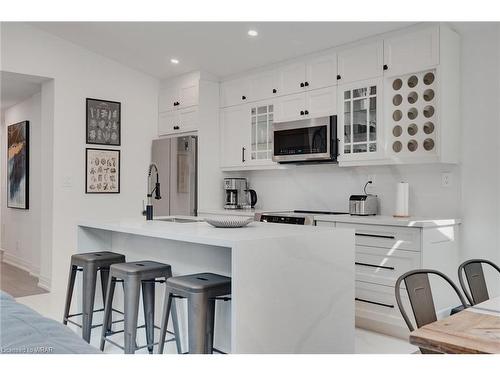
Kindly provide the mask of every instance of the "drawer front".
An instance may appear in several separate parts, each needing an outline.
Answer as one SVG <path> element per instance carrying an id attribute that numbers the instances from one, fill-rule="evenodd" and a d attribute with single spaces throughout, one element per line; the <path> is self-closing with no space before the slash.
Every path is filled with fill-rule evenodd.
<path id="1" fill-rule="evenodd" d="M 383 248 L 360 246 L 356 246 L 355 263 L 356 261 L 356 280 L 380 284 L 394 287 L 397 278 L 404 273 L 413 269 L 421 268 L 421 261 L 419 252 L 395 250 Z"/>
<path id="2" fill-rule="evenodd" d="M 356 233 L 355 241 L 356 245 L 365 246 L 386 248 L 394 250 L 403 249 L 401 250 L 420 251 L 421 245 L 421 233 L 419 228 L 413 228 L 390 226 L 372 225 L 345 223 L 338 222 L 336 226 L 340 228 L 354 228 Z"/>
<path id="3" fill-rule="evenodd" d="M 355 295 L 356 317 L 359 317 L 400 327 L 407 327 L 403 319 L 396 302 L 394 287 L 391 287 L 357 281 L 356 286 Z M 406 292 L 403 288 L 401 291 L 402 302 L 406 312 L 413 322 L 413 316 L 409 301 L 406 294 Z"/>

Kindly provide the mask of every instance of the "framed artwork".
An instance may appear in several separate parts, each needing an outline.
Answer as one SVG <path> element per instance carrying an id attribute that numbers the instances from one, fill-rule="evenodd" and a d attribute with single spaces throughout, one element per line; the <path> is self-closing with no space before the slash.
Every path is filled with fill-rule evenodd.
<path id="1" fill-rule="evenodd" d="M 86 148 L 86 188 L 85 192 L 88 194 L 97 193 L 120 193 L 120 150 L 90 148 Z"/>
<path id="2" fill-rule="evenodd" d="M 97 99 L 87 98 L 86 101 L 86 143 L 90 144 L 102 145 L 121 146 L 121 103 L 117 102 Z"/>
<path id="3" fill-rule="evenodd" d="M 24 121 L 16 124 L 9 125 L 7 131 L 7 139 L 8 143 L 7 152 L 7 207 L 12 208 L 25 209 L 29 209 L 29 121 Z"/>

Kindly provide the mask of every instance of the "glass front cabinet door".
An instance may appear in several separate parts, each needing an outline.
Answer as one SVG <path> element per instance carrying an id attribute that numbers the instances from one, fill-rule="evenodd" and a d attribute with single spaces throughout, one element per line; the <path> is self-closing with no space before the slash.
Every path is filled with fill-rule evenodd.
<path id="1" fill-rule="evenodd" d="M 376 79 L 357 82 L 339 86 L 339 94 L 338 98 L 339 104 L 338 132 L 339 142 L 339 162 L 344 162 L 373 159 L 380 159 L 383 153 L 381 115 L 382 79 Z"/>
<path id="2" fill-rule="evenodd" d="M 270 164 L 272 157 L 272 150 L 273 146 L 272 137 L 272 130 L 274 111 L 274 105 L 269 103 L 257 103 L 251 106 L 250 112 L 251 122 L 251 137 L 250 160 L 252 164 Z"/>

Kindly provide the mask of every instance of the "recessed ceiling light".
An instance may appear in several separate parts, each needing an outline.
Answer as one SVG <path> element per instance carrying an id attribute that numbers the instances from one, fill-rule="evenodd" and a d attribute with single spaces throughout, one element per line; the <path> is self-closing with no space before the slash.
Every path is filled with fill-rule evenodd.
<path id="1" fill-rule="evenodd" d="M 179 60 L 174 58 L 173 58 L 169 61 L 173 64 L 178 64 L 179 62 Z"/>
<path id="2" fill-rule="evenodd" d="M 254 37 L 258 36 L 258 32 L 255 30 L 249 30 L 248 33 L 249 36 Z"/>

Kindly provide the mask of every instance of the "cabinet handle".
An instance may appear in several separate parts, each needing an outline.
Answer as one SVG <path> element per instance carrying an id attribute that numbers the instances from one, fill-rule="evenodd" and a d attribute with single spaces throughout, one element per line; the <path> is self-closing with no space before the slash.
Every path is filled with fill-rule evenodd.
<path id="1" fill-rule="evenodd" d="M 244 147 L 242 147 L 242 161 L 244 164 L 245 160 L 245 152 L 246 148 Z"/>
<path id="2" fill-rule="evenodd" d="M 242 100 L 246 100 L 246 96 L 242 96 L 242 98 L 241 96 Z"/>
<path id="3" fill-rule="evenodd" d="M 384 70 L 388 70 L 388 65 L 386 64 L 383 65 L 383 70 L 386 71 Z"/>
<path id="4" fill-rule="evenodd" d="M 309 86 L 309 83 L 306 81 L 304 84 L 306 87 Z"/>
<path id="5" fill-rule="evenodd" d="M 377 302 L 372 301 L 359 298 L 355 298 L 356 301 L 364 302 L 367 303 L 381 306 L 390 308 L 394 308 L 394 305 L 390 304 L 388 304 Z"/>
<path id="6" fill-rule="evenodd" d="M 356 236 L 371 237 L 378 238 L 391 239 L 395 239 L 395 236 L 385 235 L 368 234 L 364 233 L 355 233 Z"/>
<path id="7" fill-rule="evenodd" d="M 390 270 L 395 270 L 395 268 L 394 267 L 384 266 L 369 264 L 367 263 L 355 262 L 355 265 L 365 266 L 367 267 L 380 268 Z"/>
<path id="8" fill-rule="evenodd" d="M 304 83 L 302 81 L 300 84 L 301 89 L 302 88 L 304 87 Z"/>
<path id="9" fill-rule="evenodd" d="M 308 115 L 309 113 L 308 109 L 307 111 L 306 109 L 304 112 L 305 115 Z"/>
<path id="10" fill-rule="evenodd" d="M 341 75 L 337 75 L 336 79 L 337 77 L 337 80 L 340 80 L 341 79 Z"/>
<path id="11" fill-rule="evenodd" d="M 181 104 L 178 102 L 174 102 L 173 104 L 174 106 L 178 106 Z"/>
<path id="12" fill-rule="evenodd" d="M 277 89 L 273 89 L 272 91 L 274 94 L 277 93 Z"/>
<path id="13" fill-rule="evenodd" d="M 300 111 L 300 115 L 304 115 L 304 111 Z"/>
<path id="14" fill-rule="evenodd" d="M 179 130 L 179 126 L 173 126 L 174 131 L 175 130 Z"/>

